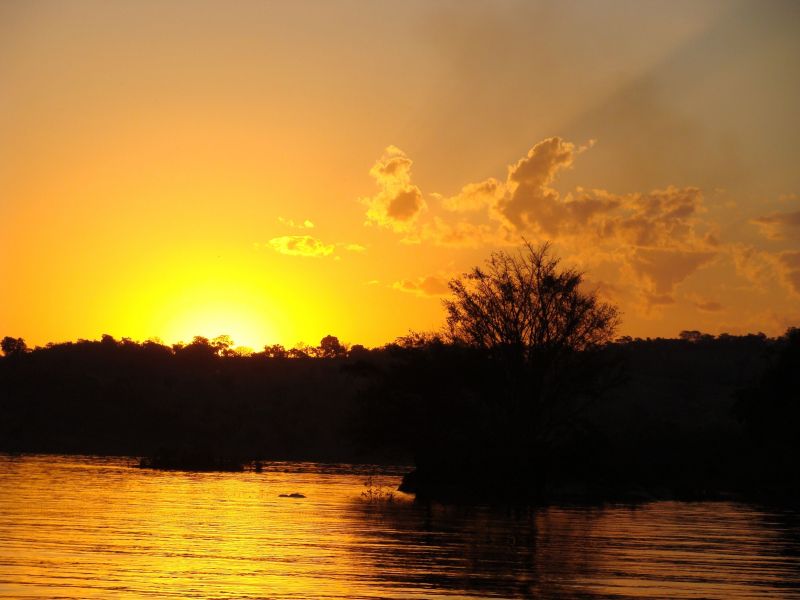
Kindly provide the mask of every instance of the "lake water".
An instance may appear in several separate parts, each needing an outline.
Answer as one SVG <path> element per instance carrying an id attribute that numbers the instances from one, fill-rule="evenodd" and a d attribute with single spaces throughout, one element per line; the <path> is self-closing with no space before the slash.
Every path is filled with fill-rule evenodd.
<path id="1" fill-rule="evenodd" d="M 658 502 L 637 507 L 569 508 L 518 510 L 416 506 L 400 495 L 392 503 L 364 501 L 365 477 L 374 474 L 373 485 L 397 486 L 400 474 L 361 467 L 270 462 L 261 473 L 189 473 L 140 470 L 130 460 L 42 456 L 0 457 L 0 598 L 511 598 L 530 597 L 555 598 L 632 597 L 662 598 L 800 598 L 800 512 L 788 510 L 770 510 L 741 504 Z M 283 493 L 303 493 L 305 498 L 280 498 Z"/>

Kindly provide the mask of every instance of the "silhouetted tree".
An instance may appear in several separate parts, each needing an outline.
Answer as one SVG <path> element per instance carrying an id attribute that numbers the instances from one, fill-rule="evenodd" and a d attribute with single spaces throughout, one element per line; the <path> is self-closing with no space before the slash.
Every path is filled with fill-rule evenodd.
<path id="1" fill-rule="evenodd" d="M 694 343 L 699 342 L 703 334 L 700 331 L 696 330 L 684 330 L 679 333 L 679 339 L 690 342 Z"/>
<path id="2" fill-rule="evenodd" d="M 684 330 L 679 333 L 679 339 L 688 342 L 692 343 L 709 342 L 714 340 L 714 336 L 706 333 L 703 333 L 697 330 Z"/>
<path id="3" fill-rule="evenodd" d="M 271 358 L 275 358 L 282 359 L 288 357 L 288 353 L 284 346 L 280 344 L 276 344 L 272 345 L 266 345 L 264 348 L 264 353 L 266 357 Z"/>
<path id="4" fill-rule="evenodd" d="M 596 294 L 582 290 L 583 274 L 573 269 L 559 269 L 559 259 L 551 257 L 549 243 L 536 247 L 527 242 L 522 251 L 515 255 L 504 252 L 493 253 L 483 268 L 478 267 L 448 284 L 455 299 L 445 301 L 450 337 L 459 343 L 490 350 L 524 361 L 538 359 L 542 351 L 553 352 L 588 350 L 611 341 L 619 321 L 617 307 L 599 301 Z"/>
<path id="5" fill-rule="evenodd" d="M 428 332 L 416 332 L 410 331 L 407 335 L 398 337 L 395 341 L 393 345 L 406 349 L 423 348 L 442 345 L 445 341 L 440 334 Z"/>
<path id="6" fill-rule="evenodd" d="M 498 399 L 507 403 L 503 409 L 512 423 L 525 422 L 525 437 L 538 443 L 548 441 L 576 416 L 587 402 L 600 396 L 612 381 L 601 381 L 603 373 L 594 352 L 612 340 L 619 321 L 618 308 L 599 300 L 596 294 L 583 288 L 583 274 L 577 270 L 560 267 L 559 259 L 551 256 L 549 243 L 536 247 L 527 242 L 518 253 L 496 252 L 487 260 L 484 268 L 478 267 L 448 283 L 454 298 L 445 301 L 449 337 L 453 342 L 484 351 L 489 359 L 501 366 L 506 381 L 498 382 Z"/>
<path id="7" fill-rule="evenodd" d="M 361 359 L 365 358 L 369 356 L 369 351 L 366 347 L 361 344 L 353 344 L 348 351 L 348 356 L 352 358 L 357 358 Z"/>
<path id="8" fill-rule="evenodd" d="M 229 357 L 235 356 L 239 353 L 233 348 L 234 343 L 231 337 L 227 335 L 220 335 L 211 340 L 211 345 L 215 350 L 218 356 Z"/>
<path id="9" fill-rule="evenodd" d="M 332 335 L 328 335 L 323 337 L 317 350 L 317 356 L 324 358 L 336 358 L 346 356 L 347 350 L 345 346 L 341 344 L 337 337 Z"/>
<path id="10" fill-rule="evenodd" d="M 6 335 L 0 342 L 0 348 L 6 356 L 21 355 L 27 351 L 27 346 L 23 338 L 14 338 Z"/>
<path id="11" fill-rule="evenodd" d="M 288 352 L 289 358 L 299 359 L 310 358 L 316 354 L 316 349 L 309 346 L 301 342 L 297 344 L 292 348 Z"/>
<path id="12" fill-rule="evenodd" d="M 447 313 L 446 331 L 443 335 L 410 333 L 386 348 L 396 359 L 364 402 L 370 423 L 382 422 L 377 435 L 407 441 L 407 449 L 414 456 L 418 471 L 406 481 L 409 490 L 446 495 L 452 491 L 483 494 L 500 490 L 512 496 L 540 493 L 565 446 L 583 434 L 579 418 L 587 407 L 620 381 L 615 352 L 604 351 L 613 338 L 619 319 L 618 310 L 583 288 L 583 274 L 573 269 L 562 268 L 547 244 L 535 247 L 527 242 L 518 253 L 496 252 L 483 265 L 448 283 L 453 296 L 444 302 Z"/>

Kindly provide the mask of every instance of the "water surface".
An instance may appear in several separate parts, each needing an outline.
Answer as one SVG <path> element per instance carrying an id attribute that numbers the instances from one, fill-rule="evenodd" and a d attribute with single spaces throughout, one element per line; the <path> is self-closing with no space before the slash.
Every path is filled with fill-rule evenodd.
<path id="1" fill-rule="evenodd" d="M 95 598 L 605 598 L 800 598 L 800 515 L 797 511 L 768 509 L 740 504 L 659 502 L 637 507 L 557 508 L 518 510 L 416 506 L 400 496 L 391 504 L 366 502 L 362 497 L 368 475 L 375 475 L 372 486 L 397 486 L 400 473 L 366 467 L 271 462 L 262 473 L 207 473 L 159 472 L 135 468 L 131 460 L 41 456 L 0 457 L 0 598 Z M 282 498 L 289 493 L 303 493 L 305 498 Z"/>

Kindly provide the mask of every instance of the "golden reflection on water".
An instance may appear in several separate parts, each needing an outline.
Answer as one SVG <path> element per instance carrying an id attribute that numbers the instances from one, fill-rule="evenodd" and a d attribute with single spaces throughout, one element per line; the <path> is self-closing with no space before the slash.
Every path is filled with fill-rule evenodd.
<path id="1" fill-rule="evenodd" d="M 730 503 L 694 504 L 663 502 L 639 507 L 553 508 L 538 510 L 499 510 L 415 505 L 403 500 L 386 506 L 366 503 L 359 498 L 369 468 L 273 463 L 261 473 L 188 473 L 139 470 L 126 460 L 36 456 L 0 460 L 0 597 L 93 598 L 359 598 L 610 597 L 719 598 L 798 597 L 800 590 L 800 524 L 794 511 L 767 511 Z M 384 473 L 375 484 L 397 485 L 398 474 Z M 280 498 L 280 493 L 304 493 L 306 499 Z"/>

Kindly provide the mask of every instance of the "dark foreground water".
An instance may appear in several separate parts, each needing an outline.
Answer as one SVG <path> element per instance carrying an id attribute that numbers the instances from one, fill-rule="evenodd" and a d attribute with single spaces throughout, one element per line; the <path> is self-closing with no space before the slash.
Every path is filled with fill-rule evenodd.
<path id="1" fill-rule="evenodd" d="M 724 598 L 800 597 L 800 513 L 789 510 L 771 510 L 739 504 L 660 502 L 637 507 L 566 508 L 514 511 L 415 506 L 401 497 L 390 503 L 365 501 L 361 496 L 370 468 L 289 463 L 271 463 L 262 473 L 202 474 L 134 469 L 130 460 L 41 456 L 16 458 L 0 456 L 0 598 L 474 598 L 497 597 L 587 598 L 597 597 Z M 373 486 L 398 484 L 399 475 L 385 472 L 373 480 Z M 279 493 L 303 493 L 307 498 L 282 498 Z"/>

